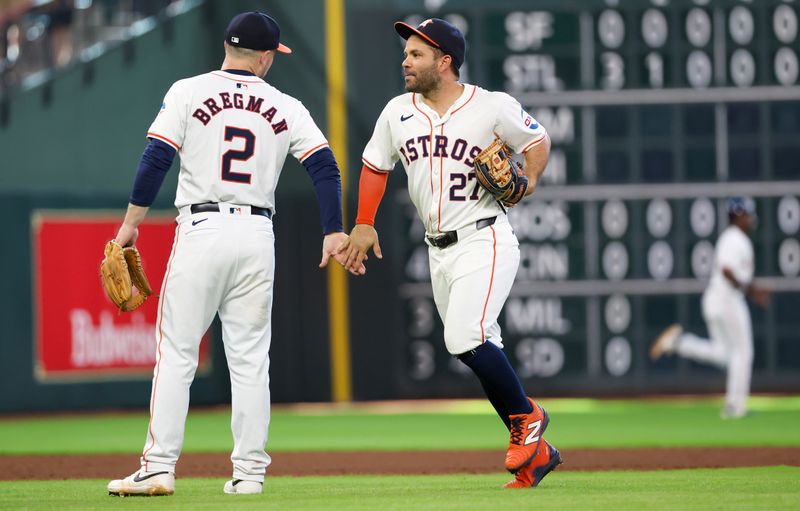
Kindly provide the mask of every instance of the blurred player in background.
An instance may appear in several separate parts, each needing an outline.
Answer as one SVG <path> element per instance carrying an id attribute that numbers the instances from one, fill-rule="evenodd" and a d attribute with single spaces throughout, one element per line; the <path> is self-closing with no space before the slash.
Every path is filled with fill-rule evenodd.
<path id="1" fill-rule="evenodd" d="M 514 151 L 524 154 L 526 175 L 529 181 L 526 195 L 532 194 L 548 160 L 550 141 L 546 132 L 513 97 L 459 82 L 459 69 L 464 61 L 466 44 L 462 32 L 442 19 L 427 19 L 415 28 L 401 22 L 394 23 L 396 32 L 407 41 L 402 64 L 407 93 L 391 99 L 381 114 L 362 156 L 357 224 L 342 249 L 349 251 L 346 266 L 353 271 L 361 265 L 370 247 L 380 259 L 381 253 L 374 221 L 388 178 L 398 159 L 402 162 L 408 176 L 409 194 L 426 229 L 434 300 L 444 325 L 444 339 L 448 352 L 466 364 L 479 379 L 488 398 L 511 433 L 504 467 L 516 475 L 507 488 L 528 488 L 534 486 L 561 462 L 560 453 L 542 438 L 549 419 L 544 409 L 527 396 L 517 375 L 503 351 L 498 316 L 511 290 L 520 260 L 519 245 L 506 216 L 505 208 L 476 182 L 473 159 L 499 135 Z"/>
<path id="2" fill-rule="evenodd" d="M 674 354 L 700 362 L 713 364 L 727 370 L 726 396 L 721 418 L 741 418 L 747 414 L 747 400 L 750 390 L 753 356 L 753 337 L 750 313 L 744 295 L 750 296 L 760 306 L 767 306 L 770 292 L 753 284 L 754 268 L 754 256 L 753 245 L 747 234 L 754 229 L 757 219 L 754 201 L 750 198 L 737 197 L 729 200 L 727 206 L 729 225 L 722 233 L 717 241 L 711 278 L 702 298 L 702 311 L 711 339 L 703 339 L 692 333 L 684 332 L 680 325 L 674 324 L 663 331 L 652 345 L 650 355 L 654 361 L 662 356 Z"/>

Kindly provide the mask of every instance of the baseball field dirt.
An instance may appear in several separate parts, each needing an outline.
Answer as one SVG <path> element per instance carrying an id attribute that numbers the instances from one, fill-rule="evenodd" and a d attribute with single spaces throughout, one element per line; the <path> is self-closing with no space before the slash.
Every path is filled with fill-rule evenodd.
<path id="1" fill-rule="evenodd" d="M 297 452 L 275 452 L 267 475 L 288 476 L 370 474 L 419 474 L 490 473 L 503 471 L 503 452 L 482 450 L 469 451 Z M 800 466 L 800 447 L 730 447 L 726 448 L 625 448 L 603 449 L 561 449 L 564 462 L 558 471 L 649 470 L 789 465 Z M 132 472 L 137 466 L 136 455 L 100 454 L 96 455 L 49 455 L 3 456 L 4 470 L 0 471 L 0 480 L 51 480 L 85 478 L 109 478 Z M 225 477 L 229 475 L 230 462 L 228 453 L 187 453 L 182 456 L 178 466 L 177 477 Z"/>

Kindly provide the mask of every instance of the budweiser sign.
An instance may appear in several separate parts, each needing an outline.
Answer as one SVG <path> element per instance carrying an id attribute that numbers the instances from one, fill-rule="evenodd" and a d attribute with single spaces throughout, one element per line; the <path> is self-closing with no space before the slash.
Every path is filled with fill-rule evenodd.
<path id="1" fill-rule="evenodd" d="M 154 340 L 155 324 L 148 322 L 142 313 L 131 313 L 130 324 L 114 324 L 116 315 L 108 311 L 101 311 L 98 318 L 93 319 L 91 311 L 84 309 L 75 309 L 70 312 L 70 331 L 71 345 L 70 362 L 76 368 L 107 367 L 117 365 L 154 365 L 156 352 Z"/>
<path id="2" fill-rule="evenodd" d="M 37 212 L 33 218 L 34 291 L 35 327 L 35 375 L 41 381 L 87 381 L 114 378 L 151 378 L 156 358 L 156 326 L 158 314 L 158 297 L 152 297 L 133 313 L 120 313 L 105 295 L 99 277 L 99 264 L 103 257 L 103 247 L 116 233 L 122 217 L 95 214 L 58 211 L 54 212 Z M 159 292 L 173 243 L 175 224 L 173 217 L 152 215 L 139 229 L 137 245 L 143 256 L 143 264 L 153 289 Z M 200 347 L 199 374 L 210 367 L 207 333 Z"/>

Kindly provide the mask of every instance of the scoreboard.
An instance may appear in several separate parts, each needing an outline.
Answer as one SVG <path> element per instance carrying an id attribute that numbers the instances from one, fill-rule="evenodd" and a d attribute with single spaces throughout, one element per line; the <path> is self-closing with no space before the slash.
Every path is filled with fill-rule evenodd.
<path id="1" fill-rule="evenodd" d="M 522 258 L 516 281 L 500 320 L 507 353 L 527 388 L 539 393 L 675 391 L 722 388 L 722 373 L 676 358 L 651 363 L 646 354 L 655 335 L 675 321 L 689 331 L 707 336 L 699 301 L 710 274 L 715 239 L 727 223 L 725 198 L 745 194 L 755 198 L 760 219 L 753 236 L 758 281 L 775 291 L 768 309 L 752 308 L 755 345 L 754 390 L 800 389 L 800 145 L 800 5 L 794 1 L 767 0 L 535 1 L 495 2 L 440 0 L 383 6 L 383 15 L 415 25 L 429 17 L 441 17 L 462 28 L 469 45 L 461 81 L 512 94 L 549 131 L 553 144 L 549 164 L 537 194 L 510 210 L 509 217 L 519 239 Z M 402 395 L 439 397 L 475 393 L 470 370 L 447 354 L 432 294 L 423 228 L 396 174 L 390 182 L 389 199 L 381 209 L 398 211 L 399 260 L 394 272 L 398 304 L 395 349 L 403 362 L 395 374 Z M 369 65 L 370 73 L 397 76 L 397 90 L 383 91 L 383 103 L 401 91 L 401 39 L 395 53 Z M 386 24 L 359 27 L 375 40 L 392 38 Z"/>

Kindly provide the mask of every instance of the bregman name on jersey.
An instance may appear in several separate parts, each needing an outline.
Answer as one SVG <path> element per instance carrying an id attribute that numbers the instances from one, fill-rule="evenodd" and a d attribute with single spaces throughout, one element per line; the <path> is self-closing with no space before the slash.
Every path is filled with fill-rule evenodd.
<path id="1" fill-rule="evenodd" d="M 264 99 L 253 95 L 248 95 L 247 103 L 245 104 L 244 96 L 240 93 L 221 92 L 217 94 L 220 105 L 214 97 L 210 97 L 202 102 L 206 109 L 198 108 L 193 112 L 192 117 L 200 121 L 204 126 L 208 124 L 213 117 L 224 110 L 229 109 L 234 109 L 250 111 L 263 117 L 266 121 L 270 123 L 274 133 L 278 134 L 288 129 L 285 118 L 273 123 L 273 121 L 278 112 L 274 106 L 264 107 Z"/>

